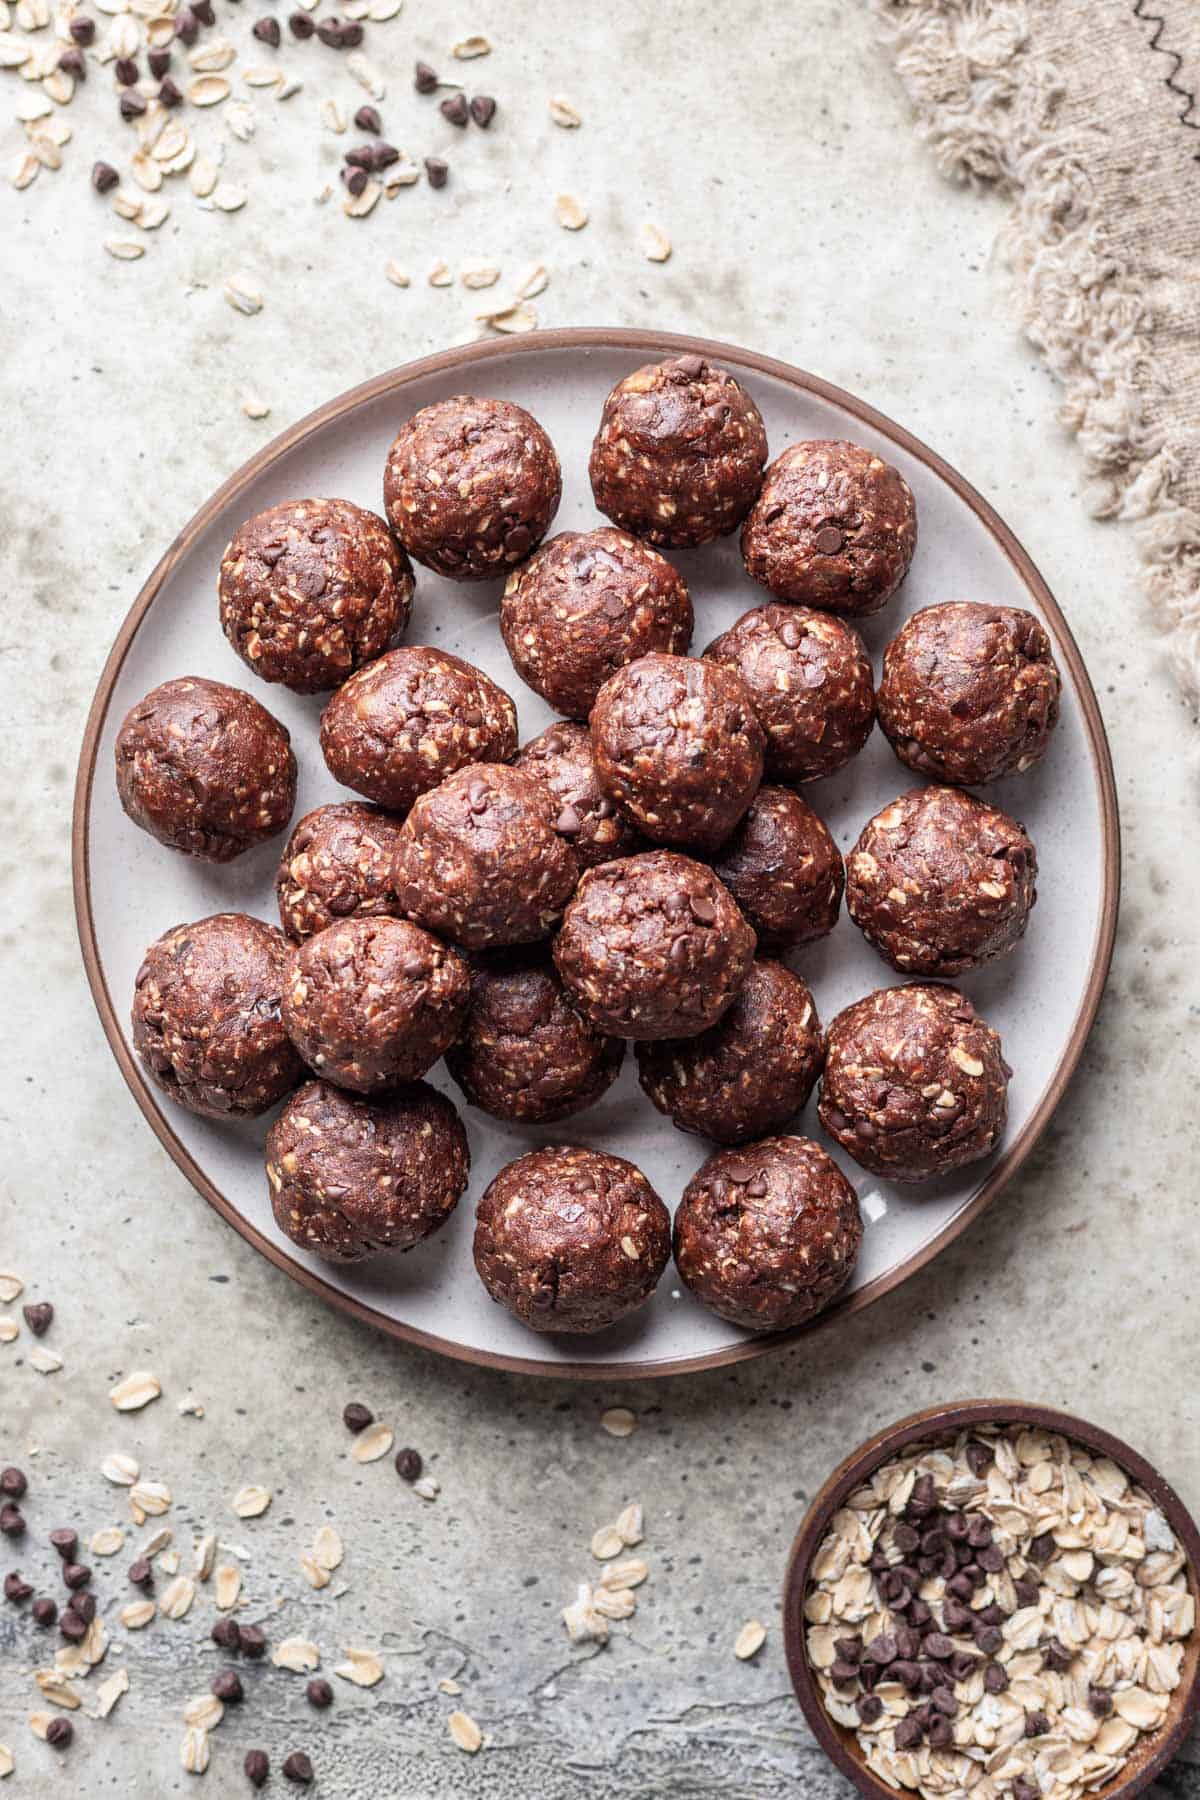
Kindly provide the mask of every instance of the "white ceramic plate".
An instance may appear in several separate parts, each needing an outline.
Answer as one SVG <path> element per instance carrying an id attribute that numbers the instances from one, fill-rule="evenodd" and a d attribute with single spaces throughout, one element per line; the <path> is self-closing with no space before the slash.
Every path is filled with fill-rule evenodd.
<path id="1" fill-rule="evenodd" d="M 921 534 L 913 569 L 897 600 L 865 629 L 877 672 L 883 646 L 911 611 L 934 602 L 965 597 L 1032 608 L 1050 631 L 1064 679 L 1062 718 L 1047 758 L 1031 773 L 990 787 L 987 797 L 1025 822 L 1040 851 L 1039 901 L 1017 954 L 961 981 L 985 1018 L 999 1030 L 1013 1070 L 1007 1135 L 995 1158 L 919 1190 L 880 1183 L 834 1152 L 859 1191 L 867 1229 L 854 1283 L 824 1318 L 869 1302 L 932 1257 L 999 1190 L 1034 1144 L 1074 1068 L 1098 1003 L 1111 951 L 1117 904 L 1117 819 L 1111 771 L 1095 697 L 1064 621 L 1032 564 L 1000 521 L 958 475 L 904 431 L 848 395 L 801 372 L 725 345 L 644 332 L 579 330 L 462 347 L 388 374 L 340 398 L 284 434 L 233 477 L 193 519 L 153 573 L 126 621 L 101 678 L 80 761 L 74 844 L 77 915 L 90 981 L 113 1050 L 143 1111 L 181 1169 L 237 1229 L 298 1280 L 385 1330 L 465 1359 L 552 1374 L 658 1374 L 740 1359 L 789 1338 L 753 1339 L 701 1309 L 668 1270 L 653 1301 L 621 1326 L 589 1338 L 534 1336 L 486 1297 L 470 1261 L 474 1202 L 501 1165 L 539 1142 L 573 1141 L 602 1146 L 636 1161 L 672 1209 L 687 1179 L 712 1147 L 679 1133 L 640 1095 L 632 1055 L 608 1096 L 580 1118 L 542 1129 L 508 1128 L 463 1105 L 473 1159 L 471 1187 L 448 1226 L 418 1249 L 355 1268 L 323 1263 L 292 1246 L 274 1227 L 262 1167 L 263 1121 L 236 1127 L 204 1121 L 172 1106 L 146 1084 L 130 1051 L 127 1013 L 143 949 L 169 926 L 230 908 L 276 920 L 272 880 L 283 838 L 220 869 L 173 854 L 133 827 L 119 808 L 113 778 L 113 737 L 127 709 L 149 689 L 172 676 L 207 675 L 250 690 L 290 727 L 301 770 L 296 817 L 321 802 L 350 798 L 325 771 L 315 731 L 322 702 L 258 682 L 228 647 L 218 624 L 215 585 L 220 555 L 236 526 L 259 509 L 290 498 L 339 494 L 379 511 L 386 450 L 401 422 L 421 405 L 461 391 L 512 399 L 529 408 L 552 436 L 564 467 L 564 497 L 552 530 L 596 525 L 586 471 L 589 446 L 608 389 L 639 363 L 673 351 L 700 350 L 734 369 L 763 411 L 772 457 L 796 438 L 845 437 L 868 443 L 900 468 L 916 494 Z M 499 584 L 456 585 L 419 569 L 409 642 L 431 642 L 474 661 L 516 697 L 523 741 L 548 724 L 551 712 L 514 674 L 496 627 Z M 846 851 L 869 815 L 914 782 L 877 731 L 846 771 L 804 789 Z M 790 959 L 811 983 L 823 1021 L 860 995 L 897 980 L 844 916 L 830 938 Z M 766 595 L 743 574 L 735 539 L 677 554 L 696 604 L 695 652 Z M 822 1139 L 813 1101 L 795 1128 Z M 462 1106 L 462 1098 L 439 1065 L 430 1078 Z"/>

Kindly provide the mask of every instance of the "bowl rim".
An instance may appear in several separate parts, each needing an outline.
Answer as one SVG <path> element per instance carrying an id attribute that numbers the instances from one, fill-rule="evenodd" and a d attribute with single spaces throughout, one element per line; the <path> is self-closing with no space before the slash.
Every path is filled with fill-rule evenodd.
<path id="1" fill-rule="evenodd" d="M 1000 515 L 950 463 L 903 426 L 856 395 L 784 360 L 705 336 L 642 328 L 578 326 L 450 347 L 395 367 L 344 391 L 289 426 L 247 459 L 205 501 L 168 546 L 129 607 L 100 673 L 81 743 L 75 782 L 71 846 L 74 907 L 84 969 L 107 1042 L 133 1098 L 170 1158 L 211 1207 L 268 1261 L 328 1304 L 390 1337 L 471 1365 L 554 1379 L 633 1382 L 730 1366 L 769 1354 L 870 1305 L 916 1274 L 954 1242 L 1016 1175 L 1041 1138 L 1076 1071 L 1099 1007 L 1113 955 L 1120 893 L 1120 828 L 1113 765 L 1095 689 L 1069 624 L 1032 558 Z M 255 1226 L 214 1182 L 184 1143 L 125 1040 L 101 954 L 93 905 L 90 853 L 92 793 L 102 736 L 118 678 L 142 623 L 174 569 L 222 510 L 290 451 L 359 409 L 437 375 L 485 375 L 491 361 L 568 350 L 583 353 L 616 349 L 644 358 L 692 352 L 729 365 L 738 373 L 765 376 L 836 406 L 886 442 L 895 444 L 924 464 L 968 507 L 996 542 L 1048 623 L 1056 655 L 1069 673 L 1078 700 L 1087 753 L 1097 784 L 1102 858 L 1102 889 L 1086 985 L 1056 1064 L 1026 1121 L 985 1165 L 977 1190 L 954 1218 L 929 1242 L 862 1287 L 837 1297 L 814 1318 L 783 1331 L 743 1336 L 717 1350 L 640 1361 L 548 1362 L 531 1345 L 528 1355 L 471 1348 L 400 1320 L 342 1291 Z"/>
<path id="2" fill-rule="evenodd" d="M 1075 1415 L 1041 1403 L 996 1398 L 941 1403 L 917 1411 L 876 1432 L 834 1468 L 808 1506 L 789 1552 L 783 1591 L 784 1646 L 791 1682 L 806 1720 L 822 1750 L 868 1800 L 896 1800 L 896 1792 L 872 1772 L 849 1747 L 852 1735 L 830 1718 L 808 1664 L 802 1608 L 811 1562 L 831 1519 L 850 1492 L 886 1460 L 920 1440 L 989 1424 L 1019 1424 L 1055 1431 L 1109 1457 L 1145 1488 L 1161 1509 L 1185 1551 L 1192 1595 L 1200 1602 L 1200 1530 L 1176 1490 L 1143 1456 L 1109 1431 Z M 1200 1619 L 1192 1632 L 1192 1669 L 1172 1696 L 1166 1724 L 1147 1740 L 1148 1755 L 1132 1761 L 1095 1792 L 1095 1800 L 1131 1800 L 1161 1773 L 1191 1733 L 1200 1703 Z"/>

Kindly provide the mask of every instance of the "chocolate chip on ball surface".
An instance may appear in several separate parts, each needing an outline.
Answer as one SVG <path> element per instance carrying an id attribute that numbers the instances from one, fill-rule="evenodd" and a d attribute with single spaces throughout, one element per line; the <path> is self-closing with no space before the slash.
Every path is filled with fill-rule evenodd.
<path id="1" fill-rule="evenodd" d="M 674 1254 L 680 1278 L 698 1300 L 729 1322 L 754 1332 L 796 1327 L 825 1309 L 853 1271 L 863 1236 L 856 1192 L 829 1155 L 810 1139 L 789 1136 L 764 1139 L 743 1149 L 719 1151 L 703 1165 L 686 1187 L 674 1223 Z"/>
<path id="2" fill-rule="evenodd" d="M 291 1098 L 267 1133 L 266 1168 L 274 1217 L 286 1236 L 301 1247 L 332 1261 L 357 1261 L 385 1251 L 410 1249 L 445 1223 L 467 1185 L 470 1161 L 465 1131 L 452 1103 L 426 1083 L 414 1083 L 372 1100 L 356 1096 L 323 1081 L 310 1081 Z"/>
<path id="3" fill-rule="evenodd" d="M 651 651 L 684 654 L 691 640 L 694 614 L 686 585 L 678 571 L 651 547 L 610 526 L 587 532 L 566 532 L 553 538 L 508 579 L 500 609 L 500 629 L 517 673 L 556 710 L 571 719 L 586 720 L 604 682 L 619 668 Z"/>
<path id="4" fill-rule="evenodd" d="M 528 1123 L 548 1123 L 579 1113 L 596 1102 L 611 1086 L 619 1074 L 626 1048 L 621 1040 L 598 1032 L 573 1005 L 546 951 L 539 949 L 499 953 L 476 959 L 471 970 L 471 1006 L 458 1040 L 446 1053 L 447 1070 L 472 1104 L 497 1118 Z"/>
<path id="5" fill-rule="evenodd" d="M 762 779 L 765 740 L 748 689 L 738 676 L 715 662 L 651 652 L 614 674 L 601 689 L 589 720 L 593 753 L 601 789 L 635 827 L 654 842 L 712 851 L 726 840 L 750 805 Z"/>
<path id="6" fill-rule="evenodd" d="M 224 864 L 282 831 L 293 813 L 298 769 L 287 729 L 251 696 L 225 684 L 199 677 L 183 677 L 157 686 L 127 713 L 115 742 L 117 791 L 123 808 L 132 821 L 162 844 L 202 860 Z"/>
<path id="7" fill-rule="evenodd" d="M 325 761 L 335 779 L 386 808 L 404 815 L 415 801 L 461 767 L 476 761 L 508 762 L 518 748 L 516 710 L 511 698 L 478 668 L 449 653 L 424 646 L 405 646 L 389 652 L 356 674 L 330 699 L 321 718 L 320 739 Z"/>
<path id="8" fill-rule="evenodd" d="M 256 514 L 236 531 L 222 558 L 218 582 L 220 621 L 231 647 L 263 680 L 282 684 L 301 694 L 336 689 L 353 671 L 382 654 L 408 624 L 414 583 L 410 564 L 382 518 L 344 499 L 314 499 L 288 502 Z"/>
<path id="9" fill-rule="evenodd" d="M 503 575 L 529 555 L 543 539 L 561 499 L 561 471 L 555 450 L 544 430 L 528 412 L 513 402 L 457 395 L 424 407 L 401 428 L 389 451 L 384 481 L 385 508 L 392 528 L 413 559 L 454 580 L 477 580 Z"/>
<path id="10" fill-rule="evenodd" d="M 886 649 L 878 698 L 880 724 L 900 760 L 919 774 L 957 785 L 982 784 L 1032 767 L 1044 756 L 1059 716 L 1061 681 L 1047 632 L 1034 615 L 1022 609 L 971 602 L 950 602 L 916 611 Z"/>
<path id="11" fill-rule="evenodd" d="M 732 1003 L 754 959 L 755 935 L 728 891 L 708 867 L 672 852 L 659 849 L 600 866 L 584 874 L 553 945 L 554 961 L 574 1002 L 603 1033 L 635 1040 L 689 1037 L 715 1023 Z"/>
<path id="12" fill-rule="evenodd" d="M 220 913 L 168 931 L 147 950 L 136 979 L 132 1016 L 133 1046 L 145 1070 L 162 1092 L 191 1112 L 207 1117 L 254 1116 L 269 1109 L 303 1079 L 303 1065 L 282 1024 L 281 1011 L 289 957 L 288 943 L 278 929 L 243 913 Z"/>
<path id="13" fill-rule="evenodd" d="M 818 1107 L 822 1126 L 863 1168 L 898 1182 L 917 1182 L 947 1173 L 990 1154 L 1000 1141 L 1006 1121 L 1008 1070 L 998 1034 L 977 1016 L 971 1002 L 954 987 L 916 982 L 874 992 L 844 1010 L 830 1024 Z"/>
<path id="14" fill-rule="evenodd" d="M 611 1325 L 642 1304 L 653 1293 L 670 1254 L 670 1220 L 666 1208 L 643 1174 L 624 1158 L 586 1147 L 550 1146 L 525 1155 L 500 1170 L 479 1201 L 474 1242 L 475 1266 L 488 1293 L 528 1327 L 541 1332 L 588 1333 Z"/>
<path id="15" fill-rule="evenodd" d="M 555 808 L 555 829 L 572 848 L 581 870 L 631 854 L 645 847 L 645 840 L 618 812 L 613 802 L 601 791 L 594 761 L 589 730 L 584 724 L 558 721 L 519 750 L 513 766 L 546 787 Z"/>
<path id="16" fill-rule="evenodd" d="M 688 547 L 703 544 L 736 530 L 757 495 L 767 457 L 766 433 L 759 410 L 745 389 L 726 371 L 700 355 L 685 354 L 641 367 L 617 384 L 607 397 L 588 466 L 596 507 L 620 527 L 655 545 Z"/>
<path id="17" fill-rule="evenodd" d="M 761 787 L 745 817 L 714 859 L 713 870 L 730 890 L 757 935 L 761 947 L 784 950 L 827 936 L 837 922 L 844 885 L 843 859 L 826 824 L 802 797 L 786 788 L 768 785 Z"/>
<path id="18" fill-rule="evenodd" d="M 638 1043 L 636 1052 L 640 1084 L 654 1105 L 680 1129 L 728 1145 L 741 1144 L 782 1128 L 802 1110 L 812 1093 L 824 1056 L 824 1040 L 811 992 L 803 979 L 774 960 L 755 960 L 732 1005 L 715 1025 L 688 1039 Z"/>
<path id="19" fill-rule="evenodd" d="M 912 492 L 898 471 L 864 446 L 840 440 L 812 440 L 791 445 L 768 467 L 759 496 L 743 527 L 741 545 L 747 573 L 781 600 L 852 616 L 868 616 L 881 610 L 897 591 L 911 565 L 917 542 L 917 517 Z"/>
<path id="20" fill-rule="evenodd" d="M 958 788 L 928 787 L 903 794 L 868 821 L 847 861 L 847 911 L 879 954 L 903 973 L 946 976 L 974 968 L 1013 950 L 1024 934 L 1036 895 L 1037 858 L 1035 847 L 1018 821 Z"/>
<path id="21" fill-rule="evenodd" d="M 460 954 L 408 920 L 384 917 L 341 920 L 304 941 L 292 956 L 283 994 L 283 1023 L 306 1064 L 323 1078 L 360 1093 L 373 1093 L 422 1076 L 454 1041 L 465 1017 L 469 995 L 469 972 Z"/>
<path id="22" fill-rule="evenodd" d="M 751 610 L 710 644 L 703 655 L 733 670 L 746 683 L 766 739 L 765 770 L 767 778 L 790 784 L 806 782 L 836 772 L 860 752 L 871 732 L 876 712 L 871 664 L 860 633 L 844 619 L 808 608 L 774 603 Z"/>
<path id="23" fill-rule="evenodd" d="M 571 849 L 555 829 L 556 810 L 544 786 L 513 767 L 483 762 L 459 770 L 415 804 L 403 828 L 393 863 L 392 884 L 404 915 L 470 950 L 539 941 L 551 934 L 576 886 L 580 870 Z"/>
<path id="24" fill-rule="evenodd" d="M 276 879 L 276 893 L 283 930 L 293 942 L 300 942 L 338 920 L 350 917 L 364 918 L 393 914 L 397 908 L 390 887 L 390 867 L 402 821 L 371 805 L 354 801 L 321 806 L 303 816 L 293 829 L 282 856 Z"/>

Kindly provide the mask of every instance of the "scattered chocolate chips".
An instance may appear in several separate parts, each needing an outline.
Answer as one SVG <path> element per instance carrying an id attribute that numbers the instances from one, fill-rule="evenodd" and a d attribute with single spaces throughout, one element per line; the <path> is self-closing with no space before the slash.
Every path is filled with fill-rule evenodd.
<path id="1" fill-rule="evenodd" d="M 20 1508 L 14 1504 L 10 1503 L 0 1507 L 0 1533 L 11 1538 L 17 1538 L 23 1535 L 26 1529 L 26 1522 Z"/>
<path id="2" fill-rule="evenodd" d="M 85 15 L 79 14 L 71 19 L 69 25 L 69 33 L 75 44 L 85 48 L 95 40 L 96 28 L 94 20 Z"/>
<path id="3" fill-rule="evenodd" d="M 436 189 L 444 188 L 447 183 L 449 172 L 449 166 L 443 159 L 435 157 L 427 157 L 424 162 L 427 178 L 430 186 Z"/>
<path id="4" fill-rule="evenodd" d="M 485 129 L 489 127 L 496 111 L 496 101 L 491 95 L 481 94 L 472 97 L 469 104 L 470 117 L 478 127 Z"/>
<path id="5" fill-rule="evenodd" d="M 85 1625 L 89 1625 L 96 1615 L 97 1603 L 94 1595 L 89 1591 L 76 1593 L 70 1604 L 72 1608 L 83 1621 Z"/>
<path id="6" fill-rule="evenodd" d="M 298 1751 L 289 1754 L 282 1764 L 282 1772 L 286 1780 L 298 1785 L 309 1785 L 315 1777 L 312 1762 L 306 1753 Z"/>
<path id="7" fill-rule="evenodd" d="M 139 1557 L 131 1564 L 128 1571 L 128 1578 L 132 1584 L 140 1588 L 149 1588 L 153 1582 L 153 1570 L 149 1561 L 143 1557 Z"/>
<path id="8" fill-rule="evenodd" d="M 73 1608 L 68 1607 L 62 1614 L 59 1621 L 59 1630 L 61 1635 L 66 1641 L 76 1643 L 82 1641 L 88 1630 L 88 1625 Z"/>
<path id="9" fill-rule="evenodd" d="M 414 1448 L 404 1447 L 395 1456 L 395 1467 L 399 1477 L 408 1482 L 415 1482 L 422 1474 L 423 1462 L 421 1456 Z"/>
<path id="10" fill-rule="evenodd" d="M 382 135 L 382 121 L 381 116 L 377 109 L 370 105 L 364 104 L 356 110 L 353 121 L 356 128 L 376 138 Z"/>
<path id="11" fill-rule="evenodd" d="M 126 87 L 133 87 L 139 79 L 139 71 L 136 59 L 129 57 L 119 57 L 114 63 L 114 74 L 119 85 Z"/>
<path id="12" fill-rule="evenodd" d="M 53 1718 L 47 1727 L 45 1735 L 45 1741 L 56 1749 L 64 1749 L 71 1743 L 74 1734 L 71 1722 L 61 1715 Z"/>
<path id="13" fill-rule="evenodd" d="M 400 151 L 387 142 L 380 141 L 373 147 L 372 166 L 375 170 L 380 171 L 390 166 L 400 159 Z"/>
<path id="14" fill-rule="evenodd" d="M 268 1779 L 270 1770 L 268 1757 L 262 1750 L 252 1749 L 246 1753 L 243 1764 L 243 1772 L 254 1788 L 262 1788 Z"/>
<path id="15" fill-rule="evenodd" d="M 1000 1664 L 992 1662 L 986 1666 L 983 1677 L 985 1690 L 990 1693 L 997 1694 L 1005 1691 L 1009 1684 L 1009 1677 L 1004 1667 Z"/>
<path id="16" fill-rule="evenodd" d="M 265 1654 L 267 1646 L 266 1634 L 260 1626 L 239 1626 L 239 1640 L 242 1654 L 253 1660 L 261 1659 Z"/>
<path id="17" fill-rule="evenodd" d="M 315 1677 L 306 1684 L 306 1698 L 313 1707 L 322 1710 L 331 1706 L 334 1698 L 332 1686 L 325 1678 Z"/>
<path id="18" fill-rule="evenodd" d="M 1033 1711 L 1026 1714 L 1024 1729 L 1025 1738 L 1031 1738 L 1044 1735 L 1050 1730 L 1049 1720 L 1043 1712 Z"/>
<path id="19" fill-rule="evenodd" d="M 213 1695 L 224 1703 L 240 1703 L 244 1697 L 244 1692 L 241 1680 L 236 1671 L 231 1669 L 222 1669 L 211 1680 L 210 1689 Z"/>
<path id="20" fill-rule="evenodd" d="M 356 1434 L 361 1432 L 374 1422 L 374 1413 L 362 1403 L 352 1402 L 345 1406 L 342 1417 L 344 1425 L 351 1433 Z"/>
<path id="21" fill-rule="evenodd" d="M 5 1600 L 17 1604 L 22 1604 L 32 1596 L 33 1590 L 31 1585 L 25 1581 L 17 1571 L 12 1571 L 5 1576 L 3 1584 L 3 1592 Z"/>
<path id="22" fill-rule="evenodd" d="M 210 1633 L 211 1639 L 223 1649 L 234 1652 L 241 1648 L 241 1631 L 236 1621 L 229 1617 L 222 1617 L 213 1626 Z"/>
<path id="23" fill-rule="evenodd" d="M 58 58 L 58 68 L 62 71 L 69 74 L 77 81 L 87 81 L 87 63 L 81 51 L 77 48 L 72 47 L 64 50 Z"/>
<path id="24" fill-rule="evenodd" d="M 911 1713 L 896 1722 L 893 1735 L 896 1748 L 903 1750 L 916 1749 L 923 1742 L 924 1732 L 921 1721 Z"/>
<path id="25" fill-rule="evenodd" d="M 449 123 L 461 129 L 466 127 L 470 118 L 469 106 L 465 95 L 460 92 L 440 102 L 439 109 L 442 115 Z"/>
<path id="26" fill-rule="evenodd" d="M 73 1560 L 78 1544 L 78 1537 L 75 1529 L 64 1527 L 51 1530 L 48 1540 L 63 1561 L 69 1562 Z"/>
<path id="27" fill-rule="evenodd" d="M 34 1622 L 41 1628 L 45 1629 L 54 1624 L 58 1616 L 58 1610 L 56 1602 L 49 1596 L 39 1596 L 34 1602 L 31 1611 Z"/>
<path id="28" fill-rule="evenodd" d="M 26 1493 L 28 1484 L 25 1474 L 16 1466 L 8 1466 L 0 1474 L 0 1493 L 10 1500 L 20 1500 Z"/>
<path id="29" fill-rule="evenodd" d="M 65 1584 L 69 1589 L 76 1590 L 82 1588 L 88 1584 L 92 1577 L 92 1571 L 90 1567 L 76 1562 L 67 1562 L 63 1570 L 63 1579 Z"/>
<path id="30" fill-rule="evenodd" d="M 28 1327 L 35 1337 L 41 1338 L 48 1330 L 54 1318 L 54 1306 L 48 1302 L 36 1302 L 24 1306 L 22 1310 Z"/>
<path id="31" fill-rule="evenodd" d="M 161 80 L 166 74 L 171 64 L 171 52 L 166 49 L 151 49 L 148 53 L 147 60 L 150 73 L 156 79 Z"/>
<path id="32" fill-rule="evenodd" d="M 1094 1716 L 1102 1718 L 1106 1717 L 1113 1711 L 1113 1696 L 1112 1691 L 1091 1685 L 1088 1696 L 1088 1705 Z"/>
<path id="33" fill-rule="evenodd" d="M 194 9 L 189 6 L 182 6 L 175 16 L 175 36 L 184 44 L 189 46 L 195 43 L 199 33 L 199 25 Z"/>
<path id="34" fill-rule="evenodd" d="M 265 16 L 257 19 L 252 29 L 253 36 L 273 48 L 279 48 L 281 41 L 281 32 L 278 20 L 271 16 Z"/>
<path id="35" fill-rule="evenodd" d="M 109 164 L 103 161 L 98 161 L 93 165 L 92 176 L 92 184 L 96 191 L 103 194 L 118 186 L 120 178 L 117 170 Z"/>
<path id="36" fill-rule="evenodd" d="M 425 62 L 418 61 L 415 65 L 414 85 L 418 93 L 425 94 L 430 94 L 436 91 L 439 85 L 439 79 L 435 70 Z"/>
<path id="37" fill-rule="evenodd" d="M 118 105 L 118 109 L 122 118 L 129 120 L 144 114 L 147 108 L 147 103 L 141 95 L 131 90 L 126 90 L 121 94 Z"/>
<path id="38" fill-rule="evenodd" d="M 865 1724 L 875 1723 L 883 1714 L 883 1702 L 876 1694 L 866 1693 L 857 1700 L 857 1710 L 860 1720 Z"/>
<path id="39" fill-rule="evenodd" d="M 184 96 L 172 79 L 168 75 L 162 82 L 159 88 L 157 97 L 160 103 L 167 108 L 174 108 L 182 104 Z"/>
<path id="40" fill-rule="evenodd" d="M 308 14 L 302 11 L 298 11 L 289 15 L 288 23 L 290 31 L 297 40 L 307 40 L 314 35 L 316 28 L 315 23 Z M 261 1753 L 251 1752 L 252 1756 Z M 266 1779 L 265 1771 L 262 1780 Z"/>
<path id="41" fill-rule="evenodd" d="M 357 197 L 365 191 L 369 179 L 366 169 L 351 166 L 344 173 L 345 184 L 351 195 Z"/>

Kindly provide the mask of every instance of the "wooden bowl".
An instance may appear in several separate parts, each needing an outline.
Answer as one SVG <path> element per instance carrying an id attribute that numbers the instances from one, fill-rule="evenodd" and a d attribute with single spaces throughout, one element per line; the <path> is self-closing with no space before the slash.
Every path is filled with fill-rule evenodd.
<path id="1" fill-rule="evenodd" d="M 1200 1567 L 1200 1532 L 1177 1493 L 1141 1456 L 1113 1435 L 1075 1416 L 1041 1405 L 998 1399 L 984 1399 L 931 1407 L 909 1416 L 873 1435 L 834 1470 L 813 1500 L 797 1534 L 789 1558 L 784 1591 L 785 1648 L 793 1686 L 810 1728 L 833 1762 L 868 1800 L 896 1800 L 896 1793 L 866 1766 L 854 1732 L 831 1719 L 808 1663 L 803 1607 L 811 1562 L 834 1516 L 852 1492 L 881 1466 L 919 1441 L 954 1435 L 964 1428 L 1014 1424 L 1055 1432 L 1113 1460 L 1153 1497 L 1187 1555 L 1189 1585 L 1200 1610 L 1197 1571 Z M 1140 1738 L 1123 1769 L 1094 1793 L 1102 1800 L 1124 1800 L 1143 1791 L 1175 1756 L 1193 1727 L 1200 1702 L 1200 1624 L 1185 1645 L 1180 1684 L 1172 1694 L 1165 1722 L 1156 1732 Z"/>

